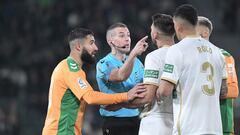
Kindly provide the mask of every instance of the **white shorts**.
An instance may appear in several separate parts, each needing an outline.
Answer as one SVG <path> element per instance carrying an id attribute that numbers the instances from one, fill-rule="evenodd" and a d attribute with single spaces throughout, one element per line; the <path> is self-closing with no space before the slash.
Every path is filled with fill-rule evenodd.
<path id="1" fill-rule="evenodd" d="M 155 115 L 151 115 L 151 114 L 143 118 L 142 119 L 140 125 L 139 131 L 139 135 L 172 135 L 173 123 L 173 116 L 169 114 L 163 116 Z"/>

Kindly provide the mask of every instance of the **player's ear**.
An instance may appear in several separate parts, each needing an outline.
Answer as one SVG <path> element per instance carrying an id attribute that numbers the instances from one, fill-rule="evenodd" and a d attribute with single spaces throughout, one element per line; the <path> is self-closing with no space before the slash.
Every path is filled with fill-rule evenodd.
<path id="1" fill-rule="evenodd" d="M 75 48 L 78 52 L 79 51 L 81 50 L 81 46 L 82 46 L 80 42 L 77 42 L 75 46 Z"/>
<path id="2" fill-rule="evenodd" d="M 183 32 L 183 28 L 184 28 L 183 24 L 178 24 L 176 28 L 176 32 L 177 31 L 181 33 Z"/>
<path id="3" fill-rule="evenodd" d="M 153 39 L 157 39 L 158 35 L 157 31 L 156 33 L 155 31 L 153 34 Z"/>
<path id="4" fill-rule="evenodd" d="M 182 29 L 183 25 L 181 22 L 174 21 L 174 28 L 176 32 L 182 32 L 183 28 Z"/>
<path id="5" fill-rule="evenodd" d="M 208 37 L 209 35 L 209 31 L 207 30 L 206 29 L 203 33 L 204 38 Z"/>

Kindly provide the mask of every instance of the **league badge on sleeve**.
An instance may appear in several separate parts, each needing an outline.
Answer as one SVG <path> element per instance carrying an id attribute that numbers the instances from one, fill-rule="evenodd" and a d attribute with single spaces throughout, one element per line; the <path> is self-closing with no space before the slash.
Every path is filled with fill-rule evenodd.
<path id="1" fill-rule="evenodd" d="M 158 79 L 159 75 L 159 71 L 157 70 L 150 70 L 146 69 L 144 72 L 144 78 L 149 78 Z"/>
<path id="2" fill-rule="evenodd" d="M 78 83 L 81 89 L 83 89 L 87 87 L 87 85 L 85 81 L 80 78 L 78 78 Z"/>
<path id="3" fill-rule="evenodd" d="M 164 67 L 164 71 L 163 69 L 164 72 L 173 73 L 174 65 L 169 64 L 165 64 Z"/>

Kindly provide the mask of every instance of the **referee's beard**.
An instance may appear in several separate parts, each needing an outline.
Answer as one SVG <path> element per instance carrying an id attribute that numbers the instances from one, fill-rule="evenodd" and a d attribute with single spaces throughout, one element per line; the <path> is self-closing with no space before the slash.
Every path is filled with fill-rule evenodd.
<path id="1" fill-rule="evenodd" d="M 82 63 L 89 64 L 94 64 L 96 60 L 95 56 L 90 54 L 84 47 L 81 55 L 82 56 L 80 56 L 82 61 L 84 62 Z"/>

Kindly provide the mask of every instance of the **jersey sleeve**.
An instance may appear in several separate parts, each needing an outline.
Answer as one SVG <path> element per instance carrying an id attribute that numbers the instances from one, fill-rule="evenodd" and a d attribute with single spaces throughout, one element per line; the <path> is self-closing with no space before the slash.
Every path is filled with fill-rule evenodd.
<path id="1" fill-rule="evenodd" d="M 105 94 L 100 92 L 94 91 L 86 79 L 85 76 L 79 77 L 79 75 L 77 73 L 69 72 L 66 78 L 66 80 L 67 84 L 74 94 L 79 100 L 83 98 L 88 104 L 97 104 L 101 105 L 110 104 L 115 104 L 123 102 L 128 101 L 127 93 L 113 94 Z"/>
<path id="2" fill-rule="evenodd" d="M 231 55 L 230 57 L 225 57 L 226 67 L 228 79 L 227 77 L 228 91 L 228 93 L 226 98 L 237 98 L 239 93 L 238 84 L 237 76 L 235 68 L 235 64 L 234 59 Z"/>
<path id="3" fill-rule="evenodd" d="M 114 68 L 114 66 L 108 61 L 104 60 L 100 60 L 97 64 L 96 69 L 96 73 L 97 71 L 96 76 L 98 78 L 103 79 L 107 81 L 109 80 L 109 77 L 111 72 Z"/>
<path id="4" fill-rule="evenodd" d="M 86 91 L 88 92 L 84 93 L 83 98 L 88 104 L 105 105 L 111 104 L 115 104 L 128 101 L 127 93 L 125 92 L 126 93 L 110 94 L 106 94 L 101 92 L 95 91 Z"/>
<path id="5" fill-rule="evenodd" d="M 173 46 L 174 47 L 170 47 L 166 55 L 165 63 L 162 76 L 161 77 L 162 80 L 165 80 L 170 82 L 176 85 L 178 81 L 181 74 L 182 64 L 183 62 L 182 61 L 183 57 L 181 52 L 180 51 L 177 47 Z"/>
<path id="6" fill-rule="evenodd" d="M 160 63 L 156 61 L 160 59 L 157 59 L 150 53 L 146 56 L 145 61 L 144 76 L 144 80 L 142 81 L 146 84 L 152 84 L 158 86 L 160 81 L 160 80 L 159 77 L 160 79 L 159 67 L 162 66 L 158 64 Z"/>
<path id="7" fill-rule="evenodd" d="M 90 85 L 86 79 L 85 74 L 81 76 L 79 76 L 78 72 L 74 72 L 68 71 L 70 72 L 65 72 L 64 77 L 65 75 L 65 81 L 70 90 L 73 92 L 76 97 L 80 100 L 85 93 L 89 91 L 93 91 L 93 89 Z"/>
<path id="8" fill-rule="evenodd" d="M 222 75 L 222 79 L 227 79 L 228 77 L 227 69 L 226 64 L 226 62 L 223 54 L 222 56 L 221 54 L 223 62 Z"/>

